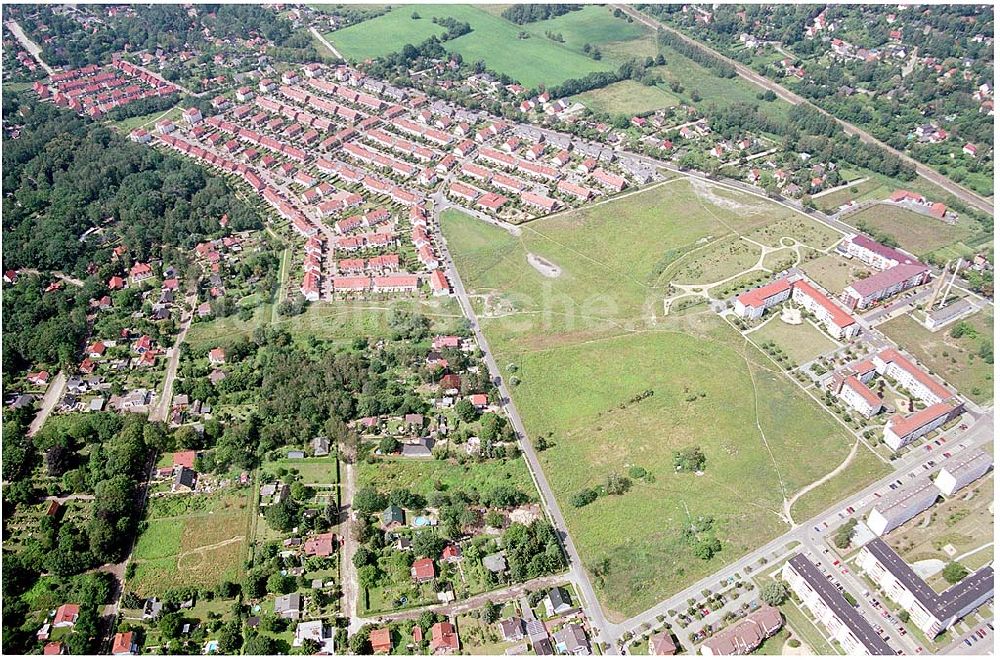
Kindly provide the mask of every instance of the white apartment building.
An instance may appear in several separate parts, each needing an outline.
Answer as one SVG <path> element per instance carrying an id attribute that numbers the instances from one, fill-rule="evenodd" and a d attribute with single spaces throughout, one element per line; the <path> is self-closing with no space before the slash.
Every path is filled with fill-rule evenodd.
<path id="1" fill-rule="evenodd" d="M 872 359 L 879 374 L 892 378 L 917 398 L 927 405 L 935 404 L 952 398 L 953 394 L 936 381 L 928 374 L 896 349 L 889 348 L 878 353 Z"/>
<path id="2" fill-rule="evenodd" d="M 889 599 L 899 604 L 909 613 L 911 621 L 926 635 L 932 638 L 993 597 L 993 568 L 987 565 L 943 592 L 938 593 L 919 577 L 906 562 L 881 539 L 876 538 L 865 545 L 858 554 L 857 563 L 861 568 L 879 587 Z"/>
<path id="3" fill-rule="evenodd" d="M 791 285 L 787 279 L 783 278 L 767 285 L 753 289 L 737 296 L 734 306 L 737 315 L 746 319 L 757 319 L 761 317 L 764 311 L 788 299 L 792 292 Z"/>
<path id="4" fill-rule="evenodd" d="M 844 597 L 804 554 L 800 553 L 790 559 L 782 569 L 782 576 L 807 609 L 822 623 L 829 633 L 841 645 L 847 656 L 872 655 L 895 655 L 895 651 L 877 634 L 870 624 Z"/>
<path id="5" fill-rule="evenodd" d="M 935 485 L 944 496 L 950 496 L 981 477 L 989 471 L 993 464 L 993 456 L 979 448 L 969 448 L 951 457 L 942 467 L 934 481 Z"/>
<path id="6" fill-rule="evenodd" d="M 876 534 L 880 536 L 893 530 L 911 519 L 934 504 L 939 494 L 938 490 L 931 481 L 925 481 L 909 487 L 899 489 L 881 498 L 869 514 L 867 521 L 868 527 Z"/>
<path id="7" fill-rule="evenodd" d="M 946 423 L 961 413 L 964 408 L 960 405 L 955 405 L 949 402 L 942 402 L 929 406 L 924 409 L 906 416 L 899 414 L 893 415 L 886 424 L 883 431 L 883 438 L 887 445 L 895 451 L 907 444 L 920 438 Z"/>

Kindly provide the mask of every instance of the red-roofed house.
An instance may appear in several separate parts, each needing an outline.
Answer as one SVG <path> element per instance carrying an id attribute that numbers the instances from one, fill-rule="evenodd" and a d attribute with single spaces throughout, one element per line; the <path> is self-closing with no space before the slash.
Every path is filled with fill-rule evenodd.
<path id="1" fill-rule="evenodd" d="M 430 283 L 435 296 L 450 294 L 451 290 L 447 279 L 443 272 L 439 270 L 435 270 L 431 272 L 430 279 Z"/>
<path id="2" fill-rule="evenodd" d="M 55 628 L 74 626 L 79 616 L 80 606 L 77 604 L 63 604 L 57 609 L 51 625 Z"/>
<path id="3" fill-rule="evenodd" d="M 421 583 L 430 581 L 434 579 L 436 575 L 435 566 L 433 560 L 426 558 L 420 558 L 413 562 L 411 569 L 411 576 L 416 582 Z"/>
<path id="4" fill-rule="evenodd" d="M 964 144 L 963 151 L 964 153 L 974 158 L 978 155 L 978 150 L 975 145 L 971 143 Z"/>
<path id="5" fill-rule="evenodd" d="M 98 340 L 91 344 L 87 349 L 87 353 L 90 358 L 96 358 L 100 357 L 104 354 L 106 350 L 106 346 L 102 341 Z"/>
<path id="6" fill-rule="evenodd" d="M 197 453 L 192 450 L 187 451 L 182 451 L 174 452 L 172 462 L 173 467 L 184 467 L 190 469 L 194 469 L 194 465 Z"/>
<path id="7" fill-rule="evenodd" d="M 28 382 L 32 384 L 41 386 L 47 384 L 49 379 L 49 372 L 43 370 L 35 373 L 29 373 L 27 377 Z"/>
<path id="8" fill-rule="evenodd" d="M 56 642 L 50 642 L 46 644 L 43 648 L 43 655 L 63 655 L 65 650 L 62 642 Z"/>
<path id="9" fill-rule="evenodd" d="M 473 394 L 468 397 L 470 402 L 477 408 L 482 409 L 488 407 L 488 398 L 486 394 Z"/>
<path id="10" fill-rule="evenodd" d="M 304 553 L 309 556 L 328 557 L 333 554 L 334 544 L 334 532 L 327 532 L 327 533 L 315 535 L 307 539 L 304 545 Z"/>
<path id="11" fill-rule="evenodd" d="M 433 624 L 431 631 L 431 637 L 430 648 L 433 654 L 445 654 L 450 653 L 459 649 L 459 639 L 458 634 L 454 627 L 451 623 L 446 621 Z"/>
<path id="12" fill-rule="evenodd" d="M 115 635 L 112 648 L 112 655 L 136 655 L 138 652 L 138 646 L 135 640 L 135 635 L 132 630 L 127 632 L 120 632 Z"/>
<path id="13" fill-rule="evenodd" d="M 461 549 L 457 544 L 450 543 L 444 548 L 441 559 L 448 562 L 458 562 L 461 558 Z"/>
<path id="14" fill-rule="evenodd" d="M 372 647 L 373 653 L 378 654 L 389 654 L 392 650 L 391 631 L 389 628 L 373 629 L 368 636 Z"/>
<path id="15" fill-rule="evenodd" d="M 150 265 L 145 263 L 138 263 L 138 262 L 131 267 L 129 274 L 130 278 L 133 282 L 137 283 L 153 277 L 153 271 Z"/>
<path id="16" fill-rule="evenodd" d="M 225 363 L 226 357 L 225 351 L 220 346 L 209 351 L 208 357 L 210 364 L 221 364 Z"/>

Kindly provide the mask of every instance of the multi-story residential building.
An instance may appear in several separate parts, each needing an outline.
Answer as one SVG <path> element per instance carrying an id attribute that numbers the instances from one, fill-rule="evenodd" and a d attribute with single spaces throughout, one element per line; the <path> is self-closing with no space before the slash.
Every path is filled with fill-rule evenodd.
<path id="1" fill-rule="evenodd" d="M 843 301 L 852 309 L 864 309 L 879 301 L 903 291 L 929 282 L 931 278 L 930 271 L 926 265 L 919 263 L 901 263 L 857 281 L 846 287 L 841 296 Z"/>
<path id="2" fill-rule="evenodd" d="M 875 355 L 872 360 L 879 374 L 893 379 L 924 403 L 928 405 L 939 403 L 952 398 L 952 393 L 936 381 L 932 377 L 895 349 L 890 348 L 882 351 Z"/>
<path id="3" fill-rule="evenodd" d="M 950 402 L 940 402 L 932 405 L 924 409 L 905 416 L 898 413 L 893 415 L 886 424 L 883 431 L 883 439 L 889 447 L 895 451 L 903 446 L 920 438 L 960 415 L 964 409 L 961 404 L 956 405 Z"/>
<path id="4" fill-rule="evenodd" d="M 767 285 L 753 289 L 737 296 L 734 307 L 738 317 L 749 319 L 757 319 L 761 317 L 764 311 L 788 299 L 791 295 L 791 284 L 787 279 L 783 278 Z"/>
<path id="5" fill-rule="evenodd" d="M 881 498 L 869 514 L 867 521 L 867 525 L 875 534 L 880 535 L 886 534 L 914 517 L 934 504 L 939 494 L 938 490 L 931 481 L 922 481 L 917 484 L 899 489 Z"/>
<path id="6" fill-rule="evenodd" d="M 918 263 L 917 259 L 902 251 L 882 244 L 860 233 L 847 239 L 840 244 L 839 249 L 848 255 L 857 259 L 863 263 L 879 270 L 886 270 L 899 264 Z"/>
<path id="7" fill-rule="evenodd" d="M 993 466 L 993 456 L 979 448 L 969 448 L 948 459 L 933 482 L 943 496 L 950 496 L 981 477 Z"/>
<path id="8" fill-rule="evenodd" d="M 910 620 L 931 639 L 992 598 L 994 589 L 994 572 L 991 566 L 983 567 L 943 592 L 938 593 L 919 577 L 907 563 L 881 539 L 876 538 L 865 545 L 858 554 L 857 563 L 866 574 L 875 582 L 888 598 L 902 606 L 910 614 Z"/>
<path id="9" fill-rule="evenodd" d="M 870 418 L 877 414 L 882 408 L 882 401 L 877 394 L 873 391 L 854 374 L 835 378 L 833 382 L 833 392 L 852 408 L 866 418 Z"/>
<path id="10" fill-rule="evenodd" d="M 876 632 L 859 611 L 850 605 L 844 597 L 812 562 L 804 554 L 800 553 L 790 559 L 782 569 L 782 576 L 805 606 L 824 626 L 830 634 L 841 646 L 847 655 L 895 655 L 894 651 Z"/>
<path id="11" fill-rule="evenodd" d="M 860 332 L 860 326 L 854 318 L 805 279 L 800 279 L 794 282 L 792 297 L 793 301 L 801 305 L 818 318 L 824 325 L 828 333 L 837 338 L 849 339 Z"/>

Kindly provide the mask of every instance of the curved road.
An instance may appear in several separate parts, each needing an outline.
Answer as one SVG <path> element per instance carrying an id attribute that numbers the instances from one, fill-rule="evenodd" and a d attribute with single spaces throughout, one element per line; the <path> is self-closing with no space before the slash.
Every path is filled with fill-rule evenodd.
<path id="1" fill-rule="evenodd" d="M 867 132 L 830 114 L 807 99 L 789 90 L 780 84 L 758 73 L 749 67 L 729 58 L 710 47 L 659 21 L 645 15 L 628 5 L 611 5 L 627 14 L 640 23 L 654 30 L 662 29 L 680 37 L 685 41 L 722 59 L 733 66 L 739 76 L 765 89 L 773 91 L 777 96 L 794 105 L 808 105 L 834 120 L 850 135 L 854 135 L 866 143 L 876 145 L 888 151 L 913 166 L 918 175 L 942 188 L 964 202 L 991 215 L 993 214 L 993 202 L 956 183 L 944 175 L 885 144 Z"/>

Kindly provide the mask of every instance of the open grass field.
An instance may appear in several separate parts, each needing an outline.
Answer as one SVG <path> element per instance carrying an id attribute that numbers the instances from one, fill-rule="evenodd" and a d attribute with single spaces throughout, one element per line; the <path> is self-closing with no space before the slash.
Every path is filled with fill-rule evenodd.
<path id="1" fill-rule="evenodd" d="M 936 219 L 890 204 L 880 204 L 849 215 L 842 216 L 841 220 L 856 227 L 864 225 L 874 230 L 884 232 L 896 239 L 903 248 L 919 256 L 959 243 L 973 234 L 975 230 L 970 221 L 960 221 L 953 226 Z"/>
<path id="2" fill-rule="evenodd" d="M 660 46 L 659 50 L 664 56 L 666 61 L 665 65 L 650 69 L 651 73 L 660 75 L 665 83 L 678 82 L 683 90 L 677 94 L 683 102 L 700 108 L 712 103 L 721 106 L 726 106 L 740 102 L 752 103 L 760 106 L 761 111 L 774 118 L 785 118 L 792 105 L 779 99 L 771 102 L 764 102 L 757 98 L 760 88 L 738 77 L 723 78 L 685 56 L 668 46 Z M 696 102 L 692 101 L 692 92 L 697 92 L 701 99 Z"/>
<path id="3" fill-rule="evenodd" d="M 648 86 L 632 80 L 626 80 L 580 94 L 571 98 L 571 100 L 578 101 L 595 112 L 614 114 L 642 114 L 662 108 L 674 107 L 681 101 L 676 95 L 658 86 Z"/>
<path id="4" fill-rule="evenodd" d="M 134 577 L 129 579 L 129 588 L 142 596 L 162 595 L 168 589 L 181 586 L 216 587 L 224 580 L 239 581 L 247 549 L 247 539 L 252 505 L 251 490 L 226 490 L 210 495 L 193 495 L 171 496 L 151 499 L 147 516 L 131 560 L 135 567 Z"/>
<path id="5" fill-rule="evenodd" d="M 182 109 L 179 105 L 165 111 L 159 111 L 145 115 L 130 118 L 116 122 L 111 122 L 110 125 L 114 127 L 120 132 L 124 134 L 128 134 L 134 129 L 140 127 L 144 127 L 148 130 L 152 129 L 154 122 L 164 119 L 179 120 L 182 115 Z"/>
<path id="6" fill-rule="evenodd" d="M 835 349 L 837 345 L 830 337 L 810 323 L 805 321 L 799 325 L 791 325 L 783 322 L 776 313 L 762 326 L 754 330 L 750 336 L 756 342 L 772 341 L 780 348 L 798 365 L 808 362 L 823 354 Z"/>
<path id="7" fill-rule="evenodd" d="M 582 77 L 591 72 L 612 70 L 621 62 L 613 53 L 626 53 L 628 48 L 616 49 L 615 44 L 635 40 L 646 35 L 642 27 L 611 16 L 608 9 L 592 6 L 552 19 L 519 26 L 486 9 L 467 5 L 421 5 L 397 7 L 382 16 L 324 35 L 346 57 L 357 60 L 382 56 L 400 50 L 406 43 L 417 44 L 432 36 L 444 34 L 445 28 L 432 22 L 432 18 L 451 17 L 470 24 L 474 31 L 446 43 L 446 49 L 460 53 L 468 61 L 483 60 L 490 69 L 507 74 L 531 88 L 542 83 L 552 86 L 571 78 Z M 584 43 L 601 46 L 609 45 L 610 55 L 595 61 L 581 51 Z M 563 34 L 564 42 L 560 43 L 546 37 L 546 31 Z M 528 32 L 528 39 L 518 39 L 519 32 Z M 414 11 L 421 18 L 413 19 Z"/>
<path id="8" fill-rule="evenodd" d="M 764 227 L 786 219 L 790 229 L 796 221 L 791 212 L 766 202 L 729 192 L 716 198 L 682 179 L 617 201 L 528 223 L 518 238 L 462 214 L 445 214 L 441 224 L 465 284 L 473 294 L 506 298 L 513 312 L 480 319 L 500 365 L 515 365 L 518 380 L 512 392 L 530 436 L 549 436 L 553 445 L 539 456 L 609 616 L 616 619 L 635 614 L 788 529 L 781 516 L 784 499 L 824 476 L 847 457 L 852 440 L 832 418 L 715 314 L 705 311 L 663 317 L 658 296 L 669 280 L 666 268 L 709 240 L 751 232 L 776 246 L 784 230 L 771 234 Z M 583 508 L 574 508 L 569 501 L 580 490 L 601 485 L 612 472 L 626 474 L 636 466 L 648 471 L 653 479 L 635 478 L 627 494 L 601 497 Z M 710 560 L 697 559 L 682 532 L 692 519 L 709 515 L 723 549 Z M 674 472 L 673 451 L 698 445 L 708 457 L 704 476 Z M 528 251 L 560 265 L 562 276 L 544 279 L 526 261 Z M 803 218 L 805 231 L 813 231 L 810 220 Z M 812 457 L 809 462 L 798 460 L 805 451 Z M 851 473 L 863 481 L 870 472 Z"/>
<path id="9" fill-rule="evenodd" d="M 977 354 L 984 343 L 992 344 L 994 321 L 992 313 L 985 310 L 963 319 L 974 331 L 974 336 L 951 337 L 950 333 L 954 324 L 936 332 L 930 332 L 909 315 L 901 316 L 879 326 L 879 330 L 899 345 L 913 354 L 916 358 L 933 372 L 956 388 L 960 393 L 978 403 L 992 402 L 994 390 L 993 367 Z"/>
<path id="10" fill-rule="evenodd" d="M 361 462 L 357 463 L 358 487 L 372 486 L 383 492 L 388 492 L 396 488 L 404 488 L 427 497 L 434 492 L 437 482 L 443 486 L 443 491 L 474 488 L 480 491 L 492 484 L 507 483 L 515 486 L 537 501 L 537 492 L 524 459 L 491 460 L 480 463 L 471 462 L 461 465 L 454 461 L 405 459 L 401 458 L 383 458 L 373 463 Z"/>
<path id="11" fill-rule="evenodd" d="M 860 262 L 849 260 L 835 253 L 829 253 L 811 260 L 802 262 L 798 267 L 814 281 L 831 293 L 837 295 L 847 286 L 867 274 L 871 274 L 871 269 Z"/>
<path id="12" fill-rule="evenodd" d="M 892 472 L 889 465 L 881 460 L 863 445 L 858 448 L 855 459 L 840 473 L 797 499 L 791 510 L 792 518 L 797 522 L 804 521 L 825 511 L 830 505 L 843 499 L 858 491 L 862 485 L 872 483 Z"/>
<path id="13" fill-rule="evenodd" d="M 874 196 L 875 192 L 882 193 L 882 199 L 890 192 L 882 182 L 876 179 L 870 178 L 868 180 L 859 182 L 831 193 L 813 197 L 817 207 L 821 210 L 828 213 L 835 211 L 841 206 L 852 201 L 856 202 L 879 198 Z"/>
<path id="14" fill-rule="evenodd" d="M 275 461 L 269 461 L 262 466 L 264 470 L 272 474 L 276 474 L 277 469 L 281 468 L 301 475 L 303 482 L 307 484 L 318 484 L 327 485 L 339 483 L 339 477 L 338 462 L 336 457 L 313 457 L 302 459 L 296 459 L 282 458 Z"/>
<path id="15" fill-rule="evenodd" d="M 941 502 L 889 534 L 885 540 L 907 561 L 912 562 L 930 559 L 937 559 L 947 562 L 966 554 L 972 555 L 983 546 L 994 541 L 992 535 L 994 516 L 989 509 L 994 497 L 994 480 L 992 472 L 977 482 L 967 487 L 955 495 Z M 943 548 L 949 544 L 954 547 L 957 554 L 951 557 Z M 929 524 L 924 521 L 929 515 Z"/>

